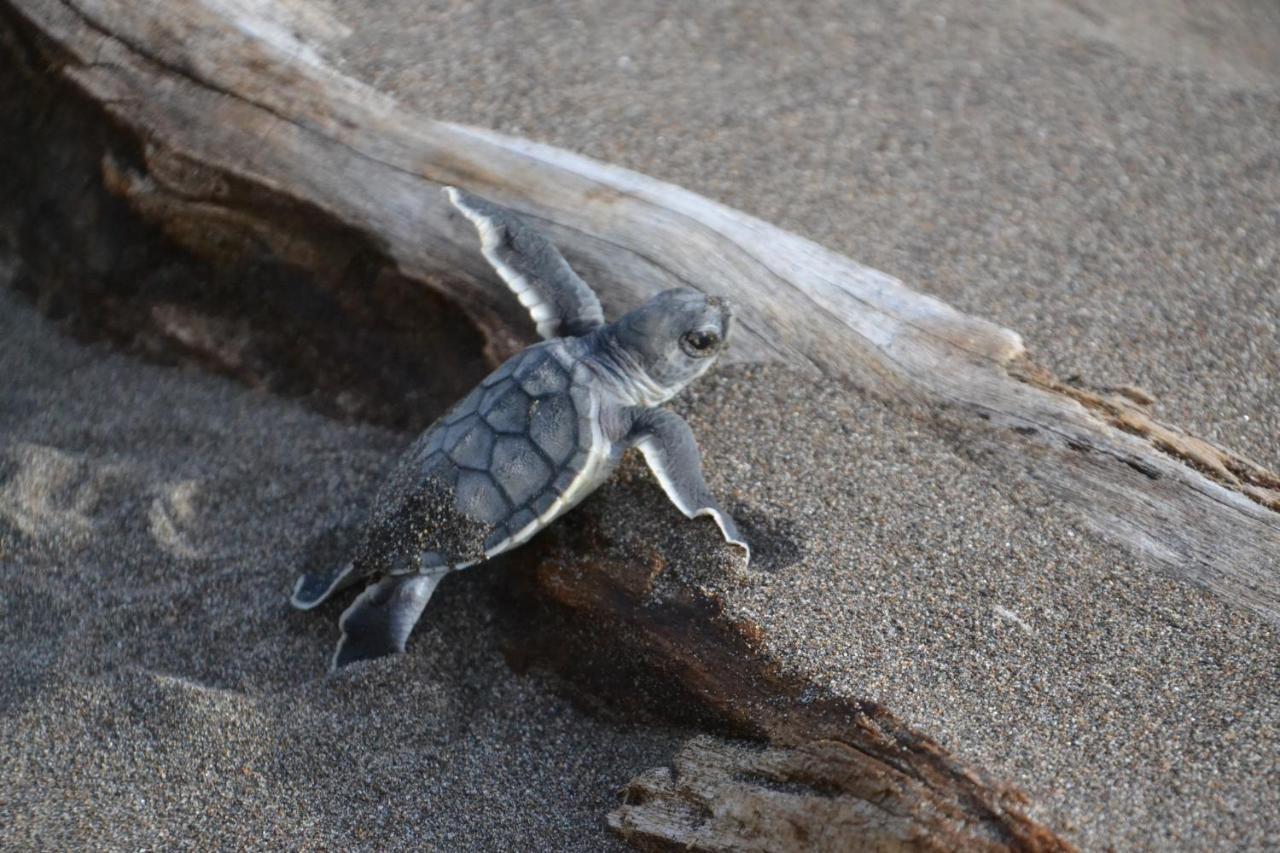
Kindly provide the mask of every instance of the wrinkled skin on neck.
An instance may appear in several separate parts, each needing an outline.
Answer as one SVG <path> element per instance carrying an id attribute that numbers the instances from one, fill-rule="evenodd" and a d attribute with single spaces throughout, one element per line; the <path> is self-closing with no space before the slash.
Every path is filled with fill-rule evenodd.
<path id="1" fill-rule="evenodd" d="M 709 369 L 724 349 L 729 335 L 732 318 L 730 307 L 724 300 L 687 289 L 672 289 L 664 292 L 599 331 L 598 362 L 618 395 L 633 405 L 651 407 L 668 400 Z"/>

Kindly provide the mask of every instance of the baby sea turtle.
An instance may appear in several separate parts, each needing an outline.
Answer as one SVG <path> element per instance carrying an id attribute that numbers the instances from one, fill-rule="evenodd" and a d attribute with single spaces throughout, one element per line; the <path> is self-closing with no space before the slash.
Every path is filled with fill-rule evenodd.
<path id="1" fill-rule="evenodd" d="M 407 638 L 442 576 L 519 546 L 598 487 L 613 471 L 627 448 L 638 447 L 669 498 L 688 517 L 711 515 L 728 541 L 751 553 L 735 524 L 710 493 L 702 476 L 699 452 L 690 426 L 673 412 L 658 407 L 708 370 L 724 347 L 732 320 L 728 303 L 690 289 L 667 290 L 612 324 L 606 324 L 599 300 L 551 243 L 506 209 L 449 186 L 447 197 L 478 230 L 483 254 L 532 315 L 544 340 L 508 360 L 417 439 L 396 465 L 379 492 L 352 560 L 330 571 L 304 574 L 297 582 L 290 602 L 299 609 L 311 609 L 339 590 L 362 580 L 374 580 L 342 615 L 333 666 L 403 651 Z"/>

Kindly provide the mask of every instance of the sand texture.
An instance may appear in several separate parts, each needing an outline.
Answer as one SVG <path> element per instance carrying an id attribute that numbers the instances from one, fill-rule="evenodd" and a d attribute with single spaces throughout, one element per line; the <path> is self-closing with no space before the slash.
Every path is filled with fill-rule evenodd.
<path id="1" fill-rule="evenodd" d="M 720 374 L 680 404 L 715 463 L 716 490 L 739 499 L 739 513 L 757 522 L 762 557 L 753 571 L 708 571 L 698 580 L 730 604 L 729 614 L 762 625 L 767 653 L 813 682 L 848 697 L 881 702 L 954 752 L 1022 788 L 1042 809 L 1031 813 L 1089 849 L 1190 849 L 1209 839 L 1255 849 L 1280 836 L 1280 633 L 1271 625 L 1181 581 L 1155 575 L 1086 533 L 1079 519 L 1039 488 L 950 439 L 944 421 L 921 422 L 852 395 L 817 391 L 779 369 Z"/>
<path id="2" fill-rule="evenodd" d="M 0 405 L 0 617 L 7 651 L 0 702 L 0 846 L 19 849 L 206 847 L 210 839 L 227 848 L 274 847 L 489 849 L 610 849 L 603 818 L 628 778 L 667 759 L 680 740 L 661 729 L 630 730 L 584 718 L 529 678 L 517 678 L 503 661 L 488 599 L 497 570 L 463 573 L 440 588 L 431 617 L 414 636 L 415 654 L 326 679 L 340 606 L 299 614 L 286 604 L 292 577 L 311 560 L 337 559 L 353 542 L 350 529 L 403 439 L 374 429 L 337 424 L 222 380 L 149 366 L 69 343 L 6 292 L 0 295 L 0 370 L 6 378 Z"/>
<path id="3" fill-rule="evenodd" d="M 514 2 L 455 2 L 316 0 L 352 32 L 330 58 L 335 64 L 428 115 L 523 135 L 668 180 L 786 228 L 1022 334 L 1035 356 L 1056 373 L 1104 385 L 1137 384 L 1158 398 L 1157 415 L 1273 467 L 1280 464 L 1280 145 L 1280 7 L 1267 0 L 1239 0 L 1207 6 L 1170 0 L 1109 4 L 1081 0 L 751 3 L 567 2 L 549 8 Z"/>
<path id="4" fill-rule="evenodd" d="M 6 821 L 14 840 L 51 845 L 96 842 L 128 847 L 213 833 L 237 843 L 505 845 L 519 839 L 597 850 L 615 790 L 639 770 L 667 761 L 679 734 L 659 728 L 619 726 L 575 713 L 536 677 L 517 677 L 504 664 L 489 588 L 500 580 L 501 565 L 452 577 L 434 600 L 407 656 L 325 679 L 338 605 L 296 614 L 284 601 L 298 567 L 342 556 L 377 478 L 403 439 L 374 429 L 337 424 L 227 382 L 79 348 L 6 295 L 0 364 L 10 384 L 3 411 L 3 617 L 14 656 L 2 723 Z M 958 754 L 1021 786 L 1043 808 L 1035 815 L 1088 846 L 1190 847 L 1205 837 L 1258 847 L 1279 832 L 1280 640 L 1274 628 L 1188 585 L 1153 575 L 1090 537 L 1046 494 L 952 447 L 944 420 L 920 421 L 849 393 L 818 392 L 781 369 L 735 369 L 710 377 L 679 404 L 702 439 L 712 482 L 757 541 L 757 561 L 745 572 L 709 522 L 685 523 L 634 461 L 586 510 L 616 547 L 659 542 L 676 567 L 763 628 L 763 651 L 803 678 L 853 698 L 878 700 Z"/>
<path id="5" fill-rule="evenodd" d="M 1133 383 L 1155 394 L 1159 417 L 1276 467 L 1280 457 L 1280 9 L 1265 0 L 1231 0 L 1208 11 L 1177 0 L 1145 0 L 1119 13 L 1093 0 L 837 4 L 555 4 L 313 0 L 306 8 L 351 30 L 328 59 L 429 115 L 529 136 L 673 181 L 788 228 L 1024 334 L 1033 353 L 1060 374 L 1098 385 Z M 343 420 L 193 369 L 161 367 L 72 340 L 6 289 L 0 294 L 0 694 L 0 846 L 13 849 L 247 847 L 624 850 L 603 823 L 624 783 L 668 762 L 693 730 L 583 711 L 552 674 L 511 670 L 522 640 L 503 621 L 503 565 L 468 571 L 443 582 L 404 656 L 325 676 L 343 601 L 298 614 L 286 602 L 298 571 L 346 556 L 383 473 L 412 436 Z M 711 485 L 752 537 L 757 560 L 744 570 L 707 519 L 685 522 L 636 460 L 561 525 L 596 524 L 602 549 L 661 548 L 683 580 L 714 593 L 732 617 L 759 625 L 760 653 L 819 690 L 880 702 L 958 755 L 1029 794 L 1034 816 L 1086 849 L 1263 849 L 1280 839 L 1280 630 L 1145 565 L 1087 533 L 1082 519 L 983 449 L 998 436 L 953 429 L 944 412 L 889 408 L 848 388 L 821 388 L 782 369 L 738 366 L 717 372 L 676 402 L 699 436 Z"/>

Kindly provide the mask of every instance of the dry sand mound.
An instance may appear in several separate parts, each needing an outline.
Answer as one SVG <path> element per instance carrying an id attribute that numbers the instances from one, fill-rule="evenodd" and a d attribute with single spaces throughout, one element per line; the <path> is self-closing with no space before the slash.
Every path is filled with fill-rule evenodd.
<path id="1" fill-rule="evenodd" d="M 630 776 L 667 760 L 678 741 L 670 732 L 619 727 L 583 717 L 547 692 L 536 677 L 514 676 L 502 658 L 488 593 L 497 569 L 463 573 L 444 586 L 415 638 L 413 655 L 326 679 L 339 607 L 302 614 L 286 604 L 292 576 L 309 561 L 335 559 L 350 540 L 344 536 L 402 438 L 370 428 L 341 425 L 218 379 L 143 364 L 69 342 L 6 291 L 0 306 L 0 616 L 6 651 L 0 695 L 0 844 L 19 848 L 203 846 L 212 839 L 227 847 L 435 847 L 443 849 L 601 849 L 614 844 L 602 820 Z"/>

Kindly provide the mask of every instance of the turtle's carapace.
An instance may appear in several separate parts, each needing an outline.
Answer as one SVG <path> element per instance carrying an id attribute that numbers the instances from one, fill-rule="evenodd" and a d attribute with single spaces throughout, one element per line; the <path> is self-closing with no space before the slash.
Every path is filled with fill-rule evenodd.
<path id="1" fill-rule="evenodd" d="M 298 609 L 310 609 L 338 591 L 363 580 L 370 583 L 340 618 L 341 637 L 333 659 L 333 667 L 404 650 L 405 642 L 441 577 L 520 545 L 588 495 L 610 475 L 628 447 L 638 447 L 672 502 L 688 517 L 711 515 L 729 542 L 751 552 L 732 519 L 705 487 L 697 444 L 685 420 L 659 406 L 709 369 L 723 349 L 732 325 L 729 303 L 687 288 L 666 291 L 609 325 L 597 298 L 551 243 L 504 208 L 450 187 L 447 196 L 480 233 L 482 253 L 531 314 L 544 341 L 511 358 L 427 430 L 398 461 L 379 492 L 352 561 L 329 570 L 301 576 L 290 600 Z"/>

